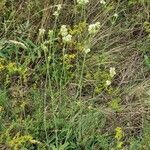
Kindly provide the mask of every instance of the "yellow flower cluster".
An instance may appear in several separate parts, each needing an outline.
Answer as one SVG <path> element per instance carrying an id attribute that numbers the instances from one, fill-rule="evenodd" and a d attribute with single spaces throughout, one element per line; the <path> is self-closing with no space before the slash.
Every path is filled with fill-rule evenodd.
<path id="1" fill-rule="evenodd" d="M 34 144 L 42 144 L 38 141 L 34 140 L 32 136 L 30 135 L 28 135 L 20 136 L 20 133 L 16 133 L 18 134 L 9 142 L 9 146 L 15 150 L 18 150 L 20 146 L 21 146 L 25 143 L 28 142 Z"/>
<path id="2" fill-rule="evenodd" d="M 117 140 L 121 140 L 121 139 L 123 136 L 123 132 L 121 128 L 122 127 L 118 127 L 115 129 L 116 133 L 115 137 Z"/>
<path id="3" fill-rule="evenodd" d="M 4 59 L 2 58 L 0 58 L 0 72 L 4 70 L 5 68 L 4 63 Z"/>
<path id="4" fill-rule="evenodd" d="M 117 140 L 117 147 L 118 149 L 122 148 L 123 143 L 122 140 L 123 136 L 123 132 L 121 127 L 117 127 L 115 130 L 116 132 L 115 137 Z"/>
<path id="5" fill-rule="evenodd" d="M 11 62 L 5 67 L 7 68 L 9 73 L 13 73 L 17 71 L 18 69 L 16 65 L 16 63 L 12 62 Z"/>

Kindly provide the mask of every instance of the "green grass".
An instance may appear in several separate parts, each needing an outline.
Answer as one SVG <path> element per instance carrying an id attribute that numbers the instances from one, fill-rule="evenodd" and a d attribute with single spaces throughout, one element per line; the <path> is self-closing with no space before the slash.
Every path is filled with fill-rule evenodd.
<path id="1" fill-rule="evenodd" d="M 0 3 L 0 149 L 25 150 L 103 150 L 150 150 L 150 126 L 149 128 L 150 107 L 149 103 L 150 95 L 149 86 L 150 81 L 149 77 L 150 55 L 150 24 L 149 20 L 150 4 L 149 0 L 126 0 L 122 1 L 116 0 L 101 1 L 97 0 L 93 0 L 84 5 L 76 2 L 78 1 L 65 1 L 57 0 L 53 1 L 45 0 L 26 1 L 8 0 L 1 0 Z"/>

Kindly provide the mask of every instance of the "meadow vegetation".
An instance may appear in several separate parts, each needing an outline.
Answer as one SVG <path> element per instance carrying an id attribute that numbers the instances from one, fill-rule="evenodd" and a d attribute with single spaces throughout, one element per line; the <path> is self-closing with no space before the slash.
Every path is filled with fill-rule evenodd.
<path id="1" fill-rule="evenodd" d="M 150 0 L 25 0 L 0 0 L 0 150 L 150 150 L 150 47 Z"/>

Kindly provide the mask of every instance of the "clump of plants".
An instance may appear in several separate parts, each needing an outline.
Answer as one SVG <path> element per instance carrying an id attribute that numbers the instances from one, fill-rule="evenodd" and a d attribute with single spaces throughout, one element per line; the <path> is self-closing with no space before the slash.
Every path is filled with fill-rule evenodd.
<path id="1" fill-rule="evenodd" d="M 148 22 L 144 20 L 144 16 L 148 14 L 148 2 L 134 1 L 115 1 L 95 0 L 93 1 L 87 0 L 65 1 L 63 4 L 56 0 L 52 2 L 46 1 L 27 2 L 9 1 L 0 1 L 0 13 L 2 13 L 0 27 L 1 35 L 0 44 L 0 123 L 0 147 L 14 150 L 25 149 L 45 149 L 54 150 L 58 149 L 62 150 L 71 149 L 102 149 L 106 150 L 110 149 L 115 150 L 131 148 L 149 148 L 149 144 L 144 125 L 146 119 L 148 103 L 144 102 L 149 98 L 149 92 L 141 92 L 148 89 L 148 71 L 143 63 L 143 55 L 146 64 L 149 68 L 149 57 L 147 51 L 138 50 L 144 39 L 148 39 L 150 26 Z M 144 26 L 147 34 L 137 32 Z M 142 114 L 135 117 L 139 110 Z M 131 114 L 130 118 L 125 117 Z M 142 8 L 143 14 L 140 13 Z"/>

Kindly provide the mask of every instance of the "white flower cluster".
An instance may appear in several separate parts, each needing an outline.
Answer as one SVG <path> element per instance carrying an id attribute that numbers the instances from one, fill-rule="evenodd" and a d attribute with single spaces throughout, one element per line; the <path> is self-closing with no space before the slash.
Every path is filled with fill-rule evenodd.
<path id="1" fill-rule="evenodd" d="M 56 17 L 58 17 L 60 13 L 60 11 L 62 7 L 61 3 L 60 5 L 59 3 L 57 6 L 56 4 L 57 9 L 58 10 L 54 11 L 53 15 Z"/>
<path id="2" fill-rule="evenodd" d="M 90 2 L 88 1 L 90 0 L 77 0 L 77 3 L 80 5 L 84 5 Z"/>
<path id="3" fill-rule="evenodd" d="M 68 30 L 66 26 L 67 25 L 62 25 L 60 31 L 60 33 L 62 37 L 64 43 L 66 43 L 71 42 L 72 38 L 72 34 L 71 36 L 68 32 Z"/>
<path id="4" fill-rule="evenodd" d="M 63 37 L 62 40 L 63 38 L 63 42 L 68 43 L 69 41 L 70 43 L 72 39 L 72 35 L 68 34 L 68 35 Z"/>
<path id="5" fill-rule="evenodd" d="M 108 72 L 110 72 L 110 76 L 113 78 L 116 74 L 115 68 L 114 67 L 110 67 L 110 71 Z"/>
<path id="6" fill-rule="evenodd" d="M 90 52 L 91 51 L 90 48 L 84 48 L 84 51 L 86 54 Z"/>
<path id="7" fill-rule="evenodd" d="M 57 10 L 60 11 L 62 7 L 62 5 L 60 4 L 57 5 Z"/>
<path id="8" fill-rule="evenodd" d="M 39 36 L 43 36 L 45 33 L 45 29 L 39 29 Z"/>
<path id="9" fill-rule="evenodd" d="M 113 16 L 117 18 L 119 16 L 116 12 Z"/>
<path id="10" fill-rule="evenodd" d="M 60 33 L 63 37 L 67 35 L 68 34 L 68 30 L 66 26 L 67 25 L 62 25 L 60 31 Z"/>
<path id="11" fill-rule="evenodd" d="M 109 74 L 110 72 L 110 77 L 113 78 L 116 74 L 116 72 L 114 67 L 110 67 Z M 111 84 L 111 80 L 106 80 L 106 86 L 109 86 Z"/>
<path id="12" fill-rule="evenodd" d="M 48 33 L 49 37 L 52 37 L 54 32 L 53 30 L 49 30 Z"/>
<path id="13" fill-rule="evenodd" d="M 104 5 L 106 4 L 106 1 L 104 0 L 100 0 L 100 3 Z"/>
<path id="14" fill-rule="evenodd" d="M 110 80 L 106 80 L 106 86 L 107 86 L 111 85 L 111 81 Z"/>
<path id="15" fill-rule="evenodd" d="M 99 31 L 100 27 L 100 22 L 96 22 L 95 24 L 90 24 L 88 28 L 89 35 L 90 34 L 95 34 Z"/>

